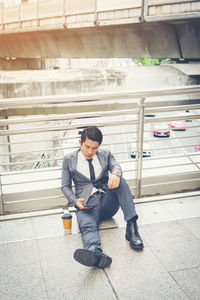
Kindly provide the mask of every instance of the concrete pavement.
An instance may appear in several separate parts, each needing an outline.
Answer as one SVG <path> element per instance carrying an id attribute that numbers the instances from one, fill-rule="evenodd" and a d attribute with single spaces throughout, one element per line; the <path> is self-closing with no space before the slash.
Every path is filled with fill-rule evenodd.
<path id="1" fill-rule="evenodd" d="M 121 211 L 111 220 L 100 225 L 100 233 L 104 252 L 113 258 L 112 266 L 104 270 L 82 266 L 73 259 L 74 250 L 81 246 L 81 238 L 77 226 L 76 219 L 73 212 L 73 225 L 71 233 L 66 233 L 62 227 L 61 213 L 58 211 L 51 215 L 0 221 L 0 263 L 1 267 L 0 282 L 0 300 L 42 300 L 50 299 L 54 300 L 69 299 L 108 299 L 165 300 L 183 300 L 187 299 L 194 300 L 200 299 L 200 195 L 185 198 L 136 204 L 136 208 L 139 215 L 139 229 L 145 245 L 144 251 L 136 252 L 130 248 L 129 243 L 124 239 L 125 225 Z"/>

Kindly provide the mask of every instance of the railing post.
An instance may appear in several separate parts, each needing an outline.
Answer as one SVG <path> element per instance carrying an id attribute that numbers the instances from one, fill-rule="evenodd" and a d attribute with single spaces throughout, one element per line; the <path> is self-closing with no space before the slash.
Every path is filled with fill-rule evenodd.
<path id="1" fill-rule="evenodd" d="M 67 23 L 66 22 L 65 17 L 66 19 L 65 14 L 65 0 L 63 0 L 63 24 Z"/>
<path id="2" fill-rule="evenodd" d="M 37 13 L 36 11 L 37 15 L 36 18 L 37 16 L 37 27 L 41 26 L 40 25 L 39 14 L 39 2 L 41 1 L 38 0 L 37 3 Z"/>
<path id="3" fill-rule="evenodd" d="M 7 135 L 7 141 L 8 147 L 9 159 L 9 163 L 12 163 L 12 153 L 11 144 L 10 137 L 11 136 Z M 9 126 L 10 125 L 6 124 L 6 128 L 5 128 L 8 132 L 9 130 Z M 5 119 L 8 120 L 8 118 L 6 115 Z"/>
<path id="4" fill-rule="evenodd" d="M 140 100 L 139 109 L 139 120 L 138 137 L 137 156 L 137 167 L 136 186 L 136 199 L 141 198 L 141 192 L 142 176 L 142 172 L 143 154 L 143 149 L 144 131 L 144 106 L 145 98 L 141 98 Z"/>
<path id="5" fill-rule="evenodd" d="M 5 7 L 4 9 L 4 5 L 3 3 L 2 9 L 2 13 L 1 17 L 2 21 L 1 26 L 1 31 L 3 34 L 4 28 L 4 13 Z"/>
<path id="6" fill-rule="evenodd" d="M 1 179 L 1 173 L 0 176 L 0 214 L 3 214 L 4 216 L 4 212 L 3 199 L 3 193 Z"/>
<path id="7" fill-rule="evenodd" d="M 98 19 L 97 6 L 97 0 L 95 0 L 95 5 L 94 18 L 94 24 L 97 25 L 98 25 Z"/>
<path id="8" fill-rule="evenodd" d="M 148 14 L 148 0 L 142 0 L 141 9 L 141 20 L 144 21 L 144 17 Z"/>
<path id="9" fill-rule="evenodd" d="M 18 7 L 19 19 L 19 29 L 23 28 L 22 27 L 21 14 L 21 4 L 20 2 Z"/>

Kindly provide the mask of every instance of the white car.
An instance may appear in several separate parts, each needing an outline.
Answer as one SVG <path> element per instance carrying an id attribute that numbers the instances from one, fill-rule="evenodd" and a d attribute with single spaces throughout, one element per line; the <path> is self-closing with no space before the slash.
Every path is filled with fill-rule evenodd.
<path id="1" fill-rule="evenodd" d="M 144 142 L 143 147 L 143 155 L 144 159 L 146 157 L 151 157 L 151 153 L 150 149 L 151 151 L 151 146 L 149 142 Z M 132 145 L 132 149 L 131 154 L 130 153 L 131 158 L 136 158 L 136 145 L 134 145 L 136 144 Z"/>

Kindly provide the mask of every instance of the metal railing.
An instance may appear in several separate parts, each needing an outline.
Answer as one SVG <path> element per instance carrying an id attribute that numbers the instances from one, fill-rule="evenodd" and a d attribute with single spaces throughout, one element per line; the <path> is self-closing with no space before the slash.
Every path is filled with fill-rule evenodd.
<path id="1" fill-rule="evenodd" d="M 100 127 L 104 136 L 102 147 L 110 148 L 122 167 L 124 176 L 130 185 L 131 190 L 137 201 L 142 201 L 143 197 L 148 196 L 161 195 L 200 189 L 200 153 L 197 148 L 200 137 L 200 86 L 187 86 L 177 88 L 137 91 L 98 93 L 42 97 L 34 97 L 14 99 L 0 99 L 0 129 L 0 213 L 5 214 L 9 213 L 53 208 L 66 206 L 67 202 L 60 190 L 61 168 L 63 156 L 67 153 L 76 149 L 82 128 L 94 124 Z M 178 127 L 178 131 L 170 129 L 170 137 L 154 137 L 157 123 L 161 125 L 161 131 L 165 133 L 165 126 L 172 126 L 171 121 L 190 120 L 184 123 L 185 128 Z M 34 114 L 34 107 L 40 107 L 40 116 L 34 115 L 22 117 L 14 116 L 2 119 L 11 108 L 13 112 L 26 107 L 31 107 Z M 67 113 L 65 107 L 67 103 L 67 111 L 73 102 L 82 107 L 83 113 Z M 129 101 L 130 109 L 113 109 L 112 102 L 124 102 Z M 55 111 L 54 115 L 44 115 L 43 110 L 49 106 Z M 96 103 L 105 103 L 103 111 L 96 111 Z M 91 112 L 84 112 L 85 103 L 91 103 Z M 55 114 L 58 106 L 63 106 L 63 114 Z M 51 156 L 40 156 L 45 153 L 55 153 Z"/>

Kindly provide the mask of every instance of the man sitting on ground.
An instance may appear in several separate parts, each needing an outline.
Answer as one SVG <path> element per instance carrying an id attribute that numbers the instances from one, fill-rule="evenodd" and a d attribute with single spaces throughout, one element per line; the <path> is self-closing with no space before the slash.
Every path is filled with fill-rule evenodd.
<path id="1" fill-rule="evenodd" d="M 91 126 L 83 130 L 80 141 L 80 149 L 68 154 L 64 157 L 62 169 L 62 190 L 70 204 L 74 205 L 77 209 L 76 215 L 83 242 L 83 249 L 77 249 L 74 254 L 74 259 L 80 263 L 87 266 L 95 266 L 99 268 L 106 268 L 111 264 L 112 258 L 105 254 L 102 250 L 98 229 L 100 221 L 112 218 L 116 213 L 120 206 L 123 212 L 125 221 L 127 222 L 125 236 L 134 250 L 143 250 L 143 242 L 138 231 L 137 221 L 138 217 L 129 187 L 122 175 L 122 171 L 120 166 L 110 151 L 105 149 L 98 149 L 102 142 L 103 137 L 100 129 L 95 126 Z M 74 182 L 75 188 L 75 194 L 72 190 L 72 181 Z"/>

